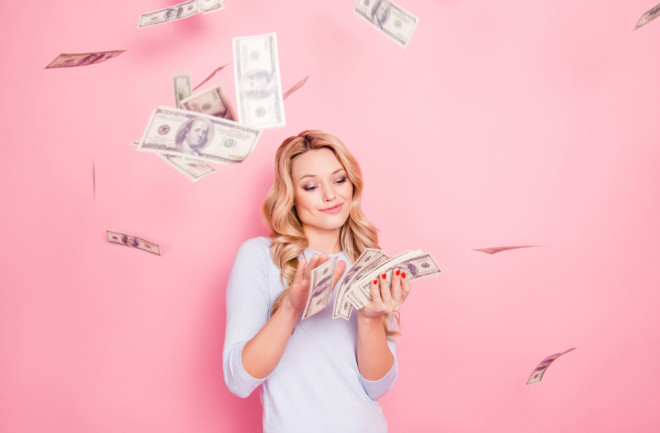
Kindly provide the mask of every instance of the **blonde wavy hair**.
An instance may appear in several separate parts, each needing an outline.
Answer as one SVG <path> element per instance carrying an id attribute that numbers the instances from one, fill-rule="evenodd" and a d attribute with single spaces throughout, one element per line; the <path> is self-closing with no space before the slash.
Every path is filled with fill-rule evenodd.
<path id="1" fill-rule="evenodd" d="M 353 186 L 353 198 L 348 218 L 340 230 L 340 243 L 343 251 L 351 263 L 354 263 L 366 248 L 379 248 L 377 230 L 361 210 L 361 197 L 363 188 L 362 173 L 356 160 L 341 141 L 337 137 L 319 130 L 305 130 L 296 136 L 292 136 L 284 140 L 276 152 L 274 181 L 265 198 L 262 209 L 266 223 L 271 232 L 271 258 L 280 270 L 285 288 L 274 301 L 270 313 L 274 314 L 289 291 L 298 265 L 298 258 L 309 245 L 301 223 L 294 206 L 294 187 L 291 174 L 293 160 L 298 156 L 309 151 L 325 148 L 332 150 L 338 160 L 346 171 L 347 177 Z M 388 336 L 395 336 L 399 333 L 390 329 L 390 325 L 393 320 L 399 321 L 398 315 L 392 317 L 383 315 L 383 322 Z"/>

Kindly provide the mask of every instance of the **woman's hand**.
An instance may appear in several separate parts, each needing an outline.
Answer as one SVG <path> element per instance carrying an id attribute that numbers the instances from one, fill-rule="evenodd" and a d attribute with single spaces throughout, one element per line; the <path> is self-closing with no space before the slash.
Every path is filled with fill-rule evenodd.
<path id="1" fill-rule="evenodd" d="M 284 301 L 290 307 L 298 313 L 302 313 L 306 305 L 310 290 L 311 271 L 330 259 L 324 252 L 321 256 L 314 254 L 307 265 L 306 260 L 303 256 L 299 262 L 294 279 L 289 292 Z M 346 263 L 340 260 L 336 268 L 333 280 L 333 291 L 338 280 L 343 274 L 346 268 Z"/>
<path id="2" fill-rule="evenodd" d="M 372 281 L 370 285 L 370 293 L 373 300 L 366 306 L 358 311 L 358 316 L 365 318 L 374 318 L 382 316 L 384 314 L 389 314 L 398 312 L 411 290 L 410 282 L 408 277 L 398 269 L 392 270 L 391 287 L 388 283 L 386 274 L 379 275 L 377 279 Z"/>

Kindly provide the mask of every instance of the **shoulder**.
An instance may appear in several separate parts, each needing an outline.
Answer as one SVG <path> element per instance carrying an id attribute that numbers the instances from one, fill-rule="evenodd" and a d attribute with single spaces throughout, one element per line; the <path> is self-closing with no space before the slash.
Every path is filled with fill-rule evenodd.
<path id="1" fill-rule="evenodd" d="M 271 239 L 268 237 L 257 237 L 246 240 L 239 248 L 237 254 L 237 258 L 271 262 L 270 255 Z"/>

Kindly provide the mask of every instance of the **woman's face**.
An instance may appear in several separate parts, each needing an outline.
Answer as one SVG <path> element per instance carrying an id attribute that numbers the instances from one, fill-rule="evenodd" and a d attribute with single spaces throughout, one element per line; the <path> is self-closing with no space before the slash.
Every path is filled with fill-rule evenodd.
<path id="1" fill-rule="evenodd" d="M 294 203 L 305 232 L 308 238 L 316 233 L 320 234 L 329 231 L 339 231 L 348 218 L 353 196 L 353 187 L 344 168 L 337 159 L 333 151 L 327 148 L 316 149 L 297 156 L 292 163 L 292 179 L 294 187 Z"/>

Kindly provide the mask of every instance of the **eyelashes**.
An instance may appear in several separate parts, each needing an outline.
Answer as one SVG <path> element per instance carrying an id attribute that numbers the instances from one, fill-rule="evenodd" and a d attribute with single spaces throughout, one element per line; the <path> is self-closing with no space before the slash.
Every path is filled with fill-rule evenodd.
<path id="1" fill-rule="evenodd" d="M 309 184 L 302 187 L 306 191 L 313 191 L 317 189 L 319 185 L 313 184 Z M 343 176 L 334 181 L 334 183 L 338 184 L 342 184 L 346 182 L 347 181 L 347 177 Z"/>

